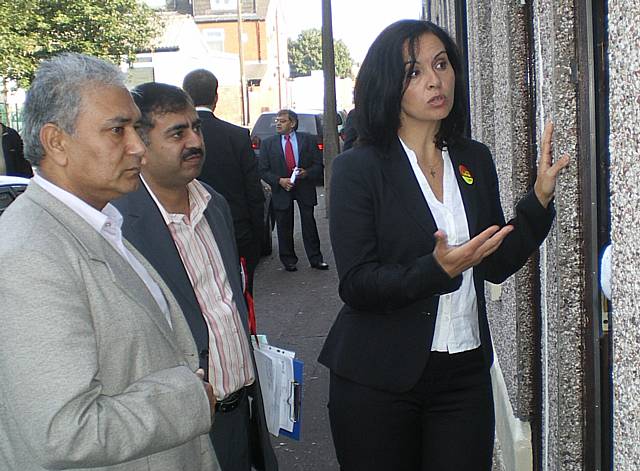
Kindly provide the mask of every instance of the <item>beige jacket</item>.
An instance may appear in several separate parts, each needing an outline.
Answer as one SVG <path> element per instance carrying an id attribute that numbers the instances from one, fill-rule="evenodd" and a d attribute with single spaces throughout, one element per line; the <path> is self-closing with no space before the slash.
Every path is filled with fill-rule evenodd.
<path id="1" fill-rule="evenodd" d="M 74 212 L 33 182 L 0 219 L 0 469 L 7 471 L 40 471 L 44 469 L 84 469 L 117 471 L 211 471 L 219 468 L 207 433 L 211 425 L 208 402 L 201 382 L 193 372 L 198 364 L 195 344 L 179 307 L 170 291 L 152 267 L 129 245 L 161 288 L 169 304 L 173 329 L 169 325 L 142 281 L 131 267 L 109 243 Z"/>

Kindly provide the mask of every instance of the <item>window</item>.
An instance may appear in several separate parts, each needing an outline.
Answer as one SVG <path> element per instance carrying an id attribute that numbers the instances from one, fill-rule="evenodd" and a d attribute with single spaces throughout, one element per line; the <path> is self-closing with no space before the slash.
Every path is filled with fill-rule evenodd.
<path id="1" fill-rule="evenodd" d="M 212 10 L 217 11 L 231 11 L 236 10 L 237 4 L 237 0 L 210 0 L 210 5 Z"/>
<path id="2" fill-rule="evenodd" d="M 225 35 L 224 29 L 216 28 L 210 28 L 202 30 L 206 41 L 208 46 L 211 51 L 220 52 L 224 52 L 224 39 Z"/>

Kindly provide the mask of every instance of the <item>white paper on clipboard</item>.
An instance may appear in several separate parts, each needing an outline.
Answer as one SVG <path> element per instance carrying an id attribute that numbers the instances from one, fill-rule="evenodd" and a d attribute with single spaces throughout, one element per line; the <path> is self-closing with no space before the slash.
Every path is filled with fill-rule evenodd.
<path id="1" fill-rule="evenodd" d="M 292 387 L 294 380 L 293 360 L 295 356 L 295 352 L 290 351 L 262 343 L 258 347 L 254 341 L 254 354 L 262 391 L 267 427 L 270 433 L 277 437 L 280 429 L 292 432 L 295 424 L 293 409 Z"/>
<path id="2" fill-rule="evenodd" d="M 277 376 L 276 366 L 270 357 L 264 352 L 257 348 L 254 348 L 254 355 L 259 377 L 263 400 L 265 415 L 268 431 L 273 435 L 277 437 L 279 433 L 279 426 L 280 418 L 279 405 L 276 385 L 278 381 Z"/>

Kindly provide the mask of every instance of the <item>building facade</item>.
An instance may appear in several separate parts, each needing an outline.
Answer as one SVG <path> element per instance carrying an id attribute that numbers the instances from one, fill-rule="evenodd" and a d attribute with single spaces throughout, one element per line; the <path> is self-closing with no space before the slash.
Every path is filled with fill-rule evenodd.
<path id="1" fill-rule="evenodd" d="M 242 69 L 245 106 L 245 125 L 255 121 L 261 112 L 279 109 L 287 103 L 287 81 L 289 74 L 285 21 L 280 0 L 244 0 L 240 1 L 241 11 L 239 28 L 238 2 L 234 0 L 192 0 L 192 12 L 194 19 L 211 50 L 240 56 L 240 44 L 242 44 Z"/>
<path id="2" fill-rule="evenodd" d="M 219 98 L 215 113 L 222 118 L 240 125 L 250 126 L 262 111 L 279 109 L 289 101 L 287 82 L 289 74 L 286 33 L 280 0 L 242 0 L 238 12 L 238 1 L 232 0 L 146 0 L 147 4 L 159 10 L 165 28 L 149 50 L 140 52 L 130 71 L 130 84 L 152 80 L 181 85 L 184 75 L 195 68 L 204 68 L 214 73 L 219 81 Z"/>

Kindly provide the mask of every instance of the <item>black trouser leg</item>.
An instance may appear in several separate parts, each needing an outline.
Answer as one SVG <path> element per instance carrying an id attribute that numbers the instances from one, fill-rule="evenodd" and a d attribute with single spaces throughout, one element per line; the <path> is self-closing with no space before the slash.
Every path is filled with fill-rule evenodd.
<path id="1" fill-rule="evenodd" d="M 302 235 L 306 254 L 311 265 L 317 264 L 323 262 L 323 257 L 320 250 L 320 242 L 316 222 L 314 216 L 314 206 L 304 204 L 297 200 L 300 213 Z"/>
<path id="2" fill-rule="evenodd" d="M 455 471 L 459 470 L 480 471 L 491 471 L 495 429 L 494 403 L 489 368 L 485 366 L 481 348 L 476 350 L 452 355 L 432 352 L 432 358 L 428 367 L 430 374 L 427 385 L 429 400 L 423 414 L 423 424 L 422 447 L 423 452 L 422 471 Z"/>
<path id="3" fill-rule="evenodd" d="M 489 371 L 483 362 L 481 349 L 454 355 L 434 354 L 419 382 L 411 391 L 400 393 L 376 390 L 331 374 L 329 412 L 333 438 L 338 460 L 343 471 L 490 471 L 493 450 L 494 426 L 493 401 Z"/>
<path id="4" fill-rule="evenodd" d="M 249 407 L 247 395 L 245 394 L 238 407 L 234 411 L 223 413 L 216 413 L 210 435 L 216 455 L 218 459 L 222 471 L 251 471 L 250 441 L 249 432 Z"/>
<path id="5" fill-rule="evenodd" d="M 278 242 L 279 258 L 284 265 L 294 265 L 297 263 L 298 259 L 295 253 L 294 245 L 293 232 L 294 215 L 293 210 L 293 202 L 288 209 L 282 210 L 277 209 L 274 211 L 276 220 L 276 227 L 278 238 Z"/>

